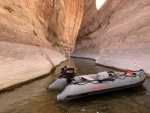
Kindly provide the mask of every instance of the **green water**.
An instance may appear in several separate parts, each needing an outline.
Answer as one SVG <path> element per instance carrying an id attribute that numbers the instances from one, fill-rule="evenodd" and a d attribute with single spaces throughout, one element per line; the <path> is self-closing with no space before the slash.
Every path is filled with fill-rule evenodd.
<path id="1" fill-rule="evenodd" d="M 73 67 L 75 67 L 78 74 L 86 74 L 97 73 L 97 72 L 106 70 L 109 71 L 114 69 L 94 65 L 95 61 L 86 59 L 71 58 L 73 59 L 69 60 L 58 67 L 54 73 L 53 73 L 49 76 L 45 78 L 28 84 L 14 90 L 10 92 L 7 92 L 3 94 L 0 94 L 0 113 L 150 113 L 150 79 L 147 79 L 142 87 L 135 88 L 118 91 L 97 95 L 87 97 L 74 100 L 66 101 L 59 101 L 59 102 L 55 100 L 55 96 L 60 92 L 52 91 L 47 91 L 47 89 L 48 85 L 58 77 L 61 67 L 65 65 Z"/>

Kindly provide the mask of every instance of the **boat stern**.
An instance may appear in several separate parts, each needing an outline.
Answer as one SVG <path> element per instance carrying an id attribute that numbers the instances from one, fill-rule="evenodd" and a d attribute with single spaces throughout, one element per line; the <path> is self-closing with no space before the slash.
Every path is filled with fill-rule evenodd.
<path id="1" fill-rule="evenodd" d="M 60 90 L 65 88 L 68 84 L 65 78 L 58 78 L 57 80 L 52 83 L 52 84 L 48 86 L 48 89 L 55 89 Z"/>

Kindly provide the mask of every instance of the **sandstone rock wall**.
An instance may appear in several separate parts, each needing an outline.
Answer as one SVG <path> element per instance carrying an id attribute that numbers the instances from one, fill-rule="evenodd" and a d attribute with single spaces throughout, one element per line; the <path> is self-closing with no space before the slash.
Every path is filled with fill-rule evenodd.
<path id="1" fill-rule="evenodd" d="M 59 49 L 64 47 L 68 48 L 69 46 L 73 47 L 75 42 L 75 41 L 82 18 L 83 10 L 83 0 L 79 1 L 75 0 L 26 0 L 5 0 L 5 2 L 1 1 L 0 4 L 0 30 L 1 32 L 0 37 L 1 35 L 0 41 L 5 41 L 19 43 L 27 44 L 32 45 L 36 45 L 44 47 L 51 47 L 59 48 Z"/>
<path id="2" fill-rule="evenodd" d="M 148 0 L 106 0 L 105 4 L 98 10 L 96 8 L 96 4 L 95 0 L 85 0 L 85 11 L 82 23 L 77 39 L 75 49 L 72 55 L 78 57 L 82 57 L 91 58 L 96 60 L 96 63 L 108 66 L 111 66 L 124 69 L 131 69 L 135 70 L 143 68 L 148 73 L 150 73 L 149 66 L 150 68 L 150 37 L 149 39 L 150 33 L 150 1 Z"/>
<path id="3" fill-rule="evenodd" d="M 84 0 L 27 0 L 1 0 L 0 3 L 0 62 L 0 74 L 1 72 L 0 79 L 1 77 L 0 84 L 0 90 L 8 87 L 15 84 L 40 76 L 49 72 L 54 67 L 59 64 L 63 61 L 66 60 L 65 53 L 69 51 L 74 47 L 75 39 L 82 19 Z"/>

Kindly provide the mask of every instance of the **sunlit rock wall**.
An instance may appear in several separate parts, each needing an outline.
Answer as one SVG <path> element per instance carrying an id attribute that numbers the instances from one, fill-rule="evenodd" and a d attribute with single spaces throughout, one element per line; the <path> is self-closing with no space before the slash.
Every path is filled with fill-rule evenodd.
<path id="1" fill-rule="evenodd" d="M 78 57 L 82 57 L 95 59 L 96 63 L 108 66 L 111 66 L 124 69 L 130 69 L 137 70 L 143 68 L 148 73 L 150 73 L 149 66 L 150 68 L 150 11 L 150 1 L 148 0 L 103 0 L 107 2 L 105 2 L 100 9 L 97 9 L 95 0 L 85 0 L 85 11 L 82 23 L 77 39 L 75 49 L 72 55 Z"/>
<path id="2" fill-rule="evenodd" d="M 0 28 L 1 32 L 0 37 L 1 35 L 0 41 L 4 41 L 11 42 L 20 43 L 39 46 L 45 47 L 50 46 L 60 49 L 64 47 L 68 48 L 68 47 L 72 48 L 74 46 L 75 40 L 76 37 L 79 29 L 82 18 L 83 12 L 83 0 L 79 1 L 75 0 L 26 0 L 5 0 L 5 3 L 4 1 L 0 1 Z"/>
<path id="3" fill-rule="evenodd" d="M 0 74 L 0 89 L 5 88 L 18 83 L 40 76 L 49 72 L 54 67 L 59 64 L 63 61 L 66 60 L 65 53 L 70 51 L 73 48 L 80 24 L 82 19 L 83 11 L 83 0 L 24 0 L 1 0 L 0 3 Z"/>

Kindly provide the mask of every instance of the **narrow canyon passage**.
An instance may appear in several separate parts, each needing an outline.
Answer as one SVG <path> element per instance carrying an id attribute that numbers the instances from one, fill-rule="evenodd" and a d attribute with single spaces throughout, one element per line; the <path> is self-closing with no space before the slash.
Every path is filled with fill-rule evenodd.
<path id="1" fill-rule="evenodd" d="M 149 44 L 150 28 L 149 30 L 150 24 L 150 1 L 148 0 L 133 1 L 129 0 L 100 0 L 51 0 L 6 0 L 6 2 L 0 1 L 0 63 L 0 74 L 1 72 L 0 90 L 6 89 L 12 86 L 20 83 L 25 82 L 49 73 L 58 65 L 63 61 L 67 60 L 66 55 L 72 53 L 71 56 L 95 59 L 97 64 L 123 69 L 127 69 L 134 70 L 144 69 L 146 73 L 150 73 L 149 66 L 150 68 L 150 48 Z"/>
<path id="2" fill-rule="evenodd" d="M 51 74 L 47 77 L 43 79 L 38 80 L 29 84 L 25 85 L 10 92 L 7 92 L 3 94 L 0 94 L 0 113 L 55 113 L 88 113 L 98 113 L 96 112 L 103 113 L 149 113 L 150 111 L 150 79 L 147 79 L 142 87 L 129 89 L 120 91 L 117 91 L 109 93 L 92 96 L 87 97 L 74 100 L 66 101 L 57 101 L 55 100 L 55 96 L 61 92 L 57 91 L 49 91 L 46 89 L 53 80 L 56 80 L 59 75 L 60 71 L 61 68 L 65 65 L 70 66 L 75 68 L 77 73 L 80 74 L 87 74 L 96 73 L 100 71 L 108 71 L 113 70 L 113 69 L 95 65 L 95 61 L 86 59 L 84 59 L 73 58 L 69 61 L 65 62 L 58 67 L 55 72 Z"/>
<path id="3" fill-rule="evenodd" d="M 76 68 L 76 71 L 80 74 L 88 74 L 106 70 L 114 70 L 114 68 L 130 70 L 135 70 L 144 69 L 149 77 L 150 71 L 150 23 L 150 0 L 6 0 L 5 1 L 0 0 L 0 92 L 8 91 L 6 89 L 13 89 L 18 86 L 28 83 L 30 84 L 25 85 L 10 92 L 0 93 L 0 113 L 26 113 L 30 112 L 37 113 L 51 113 L 55 111 L 56 113 L 75 112 L 77 113 L 85 111 L 90 112 L 113 113 L 132 113 L 146 113 L 150 112 L 149 108 L 150 96 L 150 80 L 147 79 L 143 87 L 119 92 L 115 92 L 111 94 L 101 95 L 79 100 L 63 102 L 57 102 L 53 99 L 58 92 L 47 92 L 46 88 L 53 80 L 57 78 L 61 67 L 65 65 Z M 68 55 L 75 57 L 94 59 L 92 60 L 72 58 L 71 61 L 67 59 Z M 30 82 L 43 76 L 49 76 L 45 78 L 31 83 Z M 101 65 L 102 66 L 96 66 L 94 62 Z M 56 67 L 56 71 L 53 74 L 52 72 Z M 103 67 L 102 65 L 110 67 L 110 68 Z M 62 62 L 63 64 L 59 66 Z"/>

